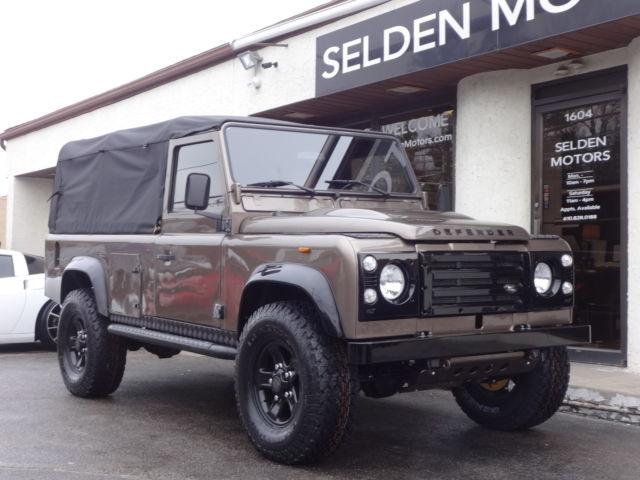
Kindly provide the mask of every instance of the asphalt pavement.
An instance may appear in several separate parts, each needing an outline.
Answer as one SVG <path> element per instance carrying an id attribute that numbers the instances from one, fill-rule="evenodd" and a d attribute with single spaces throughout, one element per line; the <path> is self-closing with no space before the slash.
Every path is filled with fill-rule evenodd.
<path id="1" fill-rule="evenodd" d="M 0 347 L 0 479 L 22 480 L 27 479 L 81 480 L 106 479 L 319 479 L 518 479 L 640 479 L 640 427 L 560 413 L 533 431 L 515 434 L 492 432 L 478 427 L 463 415 L 448 392 L 433 391 L 404 394 L 379 401 L 361 397 L 355 432 L 337 454 L 311 467 L 287 467 L 266 461 L 251 447 L 236 415 L 233 392 L 232 363 L 183 353 L 171 359 L 160 360 L 145 352 L 130 353 L 124 380 L 118 392 L 104 400 L 82 400 L 69 395 L 61 381 L 55 354 L 25 345 Z"/>

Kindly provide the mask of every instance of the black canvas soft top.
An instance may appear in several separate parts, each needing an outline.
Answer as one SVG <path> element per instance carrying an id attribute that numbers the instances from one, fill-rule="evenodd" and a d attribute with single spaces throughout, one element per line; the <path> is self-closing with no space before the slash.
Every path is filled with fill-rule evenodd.
<path id="1" fill-rule="evenodd" d="M 58 159 L 49 216 L 49 232 L 55 234 L 128 234 L 153 233 L 161 220 L 169 140 L 218 129 L 226 122 L 237 122 L 273 125 L 296 125 L 292 123 L 254 117 L 212 116 L 185 116 L 147 126 L 118 131 L 93 138 L 69 142 L 62 147 Z"/>
<path id="2" fill-rule="evenodd" d="M 69 142 L 62 147 L 57 162 L 73 159 L 103 151 L 122 149 L 162 142 L 220 128 L 226 122 L 238 122 L 281 125 L 295 125 L 294 123 L 256 117 L 218 116 L 183 116 L 154 124 L 111 132 L 101 136 Z"/>

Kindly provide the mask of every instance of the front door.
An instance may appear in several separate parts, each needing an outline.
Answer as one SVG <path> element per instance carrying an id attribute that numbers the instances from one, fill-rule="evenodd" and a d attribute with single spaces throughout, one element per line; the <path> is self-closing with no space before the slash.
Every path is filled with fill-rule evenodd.
<path id="1" fill-rule="evenodd" d="M 559 235 L 569 243 L 574 252 L 576 277 L 575 282 L 575 323 L 592 325 L 593 344 L 572 350 L 574 360 L 603 363 L 621 364 L 625 363 L 624 348 L 624 285 L 623 278 L 626 253 L 624 227 L 625 213 L 622 200 L 624 191 L 620 176 L 625 164 L 625 98 L 623 92 L 612 92 L 545 104 L 536 109 L 537 143 L 534 173 L 533 212 L 535 233 Z"/>
<path id="2" fill-rule="evenodd" d="M 0 315 L 0 335 L 5 334 L 9 334 L 13 332 L 21 317 L 25 306 L 26 296 L 24 278 L 15 276 L 16 270 L 14 266 L 14 259 L 12 255 L 0 254 L 0 304 L 2 307 L 2 312 Z"/>
<path id="3" fill-rule="evenodd" d="M 210 205 L 206 213 L 223 215 L 225 209 L 223 180 L 217 136 L 213 133 L 189 137 L 171 142 L 165 199 L 165 210 L 162 223 L 162 231 L 156 238 L 154 249 L 156 295 L 155 302 L 155 316 L 210 326 L 220 326 L 220 317 L 214 313 L 214 306 L 220 302 L 222 262 L 221 245 L 225 234 L 221 228 L 221 222 L 187 210 L 184 203 L 187 176 L 191 173 L 205 173 L 211 177 L 211 190 Z"/>

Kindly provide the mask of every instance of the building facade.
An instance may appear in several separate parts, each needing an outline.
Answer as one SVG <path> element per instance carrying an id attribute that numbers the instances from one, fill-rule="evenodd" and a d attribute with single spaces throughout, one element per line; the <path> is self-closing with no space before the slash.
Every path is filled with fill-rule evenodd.
<path id="1" fill-rule="evenodd" d="M 7 244 L 6 238 L 6 229 L 7 219 L 6 214 L 7 196 L 0 196 L 0 248 L 5 248 Z"/>
<path id="2" fill-rule="evenodd" d="M 53 171 L 59 148 L 68 140 L 95 136 L 113 130 L 147 124 L 182 115 L 216 114 L 257 115 L 307 123 L 379 129 L 401 137 L 432 207 L 519 225 L 537 234 L 558 234 L 570 243 L 576 255 L 576 322 L 593 325 L 594 343 L 571 352 L 577 360 L 622 365 L 640 373 L 640 253 L 634 248 L 640 241 L 640 2 L 629 0 L 606 2 L 599 0 L 362 0 L 332 2 L 326 6 L 184 61 L 143 78 L 0 134 L 8 155 L 10 177 L 6 224 L 9 247 L 37 254 L 42 254 Z M 257 66 L 246 69 L 236 56 L 247 52 Z"/>

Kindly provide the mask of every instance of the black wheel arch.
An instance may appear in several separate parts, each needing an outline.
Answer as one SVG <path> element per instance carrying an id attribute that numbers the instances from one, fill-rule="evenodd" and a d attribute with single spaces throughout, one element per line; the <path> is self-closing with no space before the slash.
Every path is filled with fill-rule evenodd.
<path id="1" fill-rule="evenodd" d="M 277 301 L 290 300 L 300 300 L 305 301 L 315 306 L 319 313 L 323 330 L 329 336 L 340 338 L 344 337 L 342 329 L 339 312 L 336 304 L 334 295 L 328 280 L 322 272 L 310 266 L 290 263 L 264 264 L 256 268 L 245 285 L 241 298 L 238 319 L 238 336 L 240 335 L 251 313 L 260 306 Z"/>
<path id="2" fill-rule="evenodd" d="M 91 288 L 95 297 L 97 310 L 102 316 L 108 316 L 108 294 L 105 270 L 101 261 L 97 258 L 84 256 L 79 256 L 72 259 L 65 269 L 62 276 L 60 287 L 60 304 L 62 304 L 67 296 L 71 291 L 84 288 Z"/>

